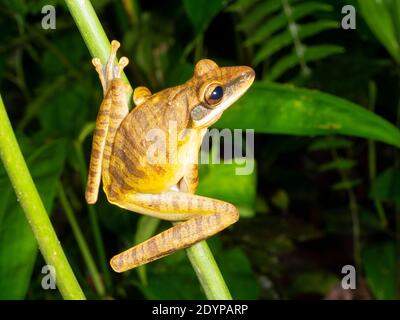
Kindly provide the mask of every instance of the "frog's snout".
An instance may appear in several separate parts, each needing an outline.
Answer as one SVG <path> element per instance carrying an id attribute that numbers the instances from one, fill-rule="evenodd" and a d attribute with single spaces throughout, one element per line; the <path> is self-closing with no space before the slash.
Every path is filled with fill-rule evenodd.
<path id="1" fill-rule="evenodd" d="M 243 70 L 240 76 L 240 81 L 242 82 L 246 82 L 251 81 L 252 83 L 255 77 L 255 71 L 250 67 L 245 66 L 244 65 Z"/>

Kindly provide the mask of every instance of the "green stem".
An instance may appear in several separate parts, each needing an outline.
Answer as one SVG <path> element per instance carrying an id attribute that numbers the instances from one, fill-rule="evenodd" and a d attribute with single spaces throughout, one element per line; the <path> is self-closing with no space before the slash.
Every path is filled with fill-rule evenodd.
<path id="1" fill-rule="evenodd" d="M 111 288 L 111 278 L 110 269 L 108 265 L 102 237 L 97 214 L 95 207 L 91 205 L 87 205 L 91 226 L 93 233 L 94 240 L 100 266 L 104 277 L 104 281 L 107 288 Z M 83 186 L 86 186 L 87 175 L 87 171 L 82 145 L 83 140 L 79 140 L 74 142 L 74 144 L 77 156 L 79 169 Z"/>
<path id="2" fill-rule="evenodd" d="M 73 17 L 90 52 L 93 57 L 99 57 L 103 63 L 107 60 L 110 52 L 110 44 L 91 4 L 89 0 L 65 0 L 70 12 Z M 207 298 L 212 299 L 231 299 L 229 292 L 216 263 L 205 241 L 204 240 L 191 248 L 187 249 L 188 256 L 197 274 L 206 294 Z"/>
<path id="3" fill-rule="evenodd" d="M 54 266 L 57 274 L 57 286 L 64 299 L 85 299 L 84 293 L 80 287 L 59 242 L 48 215 L 33 181 L 17 141 L 0 95 L 0 154 L 2 161 L 16 193 L 18 199 L 35 236 L 42 254 L 47 264 Z"/>
<path id="4" fill-rule="evenodd" d="M 350 214 L 352 222 L 353 247 L 353 253 L 356 270 L 360 270 L 361 264 L 361 247 L 360 234 L 359 209 L 357 200 L 356 196 L 352 187 L 351 187 L 346 190 L 348 195 L 349 201 L 349 206 Z M 347 171 L 339 168 L 338 171 L 342 181 L 346 182 L 350 181 Z M 338 155 L 335 149 L 332 149 L 331 151 L 333 159 L 338 159 Z"/>
<path id="5" fill-rule="evenodd" d="M 57 187 L 58 196 L 61 204 L 66 215 L 82 255 L 88 270 L 91 275 L 97 294 L 102 298 L 105 294 L 105 289 L 99 273 L 95 264 L 92 256 L 86 241 L 79 226 L 72 208 L 68 200 L 63 187 L 60 182 Z"/>
<path id="6" fill-rule="evenodd" d="M 369 177 L 371 185 L 375 181 L 376 175 L 376 144 L 374 140 L 368 139 L 368 165 Z M 375 112 L 376 97 L 377 91 L 375 82 L 370 81 L 368 85 L 369 89 L 369 99 L 368 108 L 371 112 Z M 385 228 L 387 227 L 387 220 L 385 211 L 382 203 L 380 200 L 374 199 L 374 204 L 378 214 L 382 227 Z"/>
<path id="7" fill-rule="evenodd" d="M 65 0 L 65 1 L 72 16 L 92 57 L 98 57 L 104 65 L 107 60 L 110 54 L 110 43 L 104 30 L 98 18 L 90 1 L 88 0 Z M 121 77 L 125 82 L 129 84 L 129 81 L 123 72 Z"/>
<path id="8" fill-rule="evenodd" d="M 232 300 L 232 297 L 222 275 L 206 241 L 202 241 L 185 250 L 203 288 L 206 296 L 210 300 Z"/>

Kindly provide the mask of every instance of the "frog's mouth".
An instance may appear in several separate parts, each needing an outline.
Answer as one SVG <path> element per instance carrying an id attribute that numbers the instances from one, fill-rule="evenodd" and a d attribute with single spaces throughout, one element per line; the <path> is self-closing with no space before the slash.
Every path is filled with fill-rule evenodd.
<path id="1" fill-rule="evenodd" d="M 198 105 L 193 109 L 191 113 L 191 117 L 193 121 L 195 127 L 206 127 L 210 126 L 214 123 L 221 117 L 224 110 L 218 109 L 211 109 L 206 107 L 202 105 Z"/>
<path id="2" fill-rule="evenodd" d="M 204 104 L 200 104 L 193 108 L 191 112 L 191 118 L 192 118 L 194 127 L 201 128 L 210 126 L 214 123 L 221 117 L 222 113 L 244 94 L 251 85 L 253 83 L 255 74 L 251 68 L 245 67 L 240 68 L 246 68 L 246 71 L 241 73 L 238 77 L 231 79 L 223 84 L 224 96 L 220 103 L 216 106 L 212 108 Z"/>

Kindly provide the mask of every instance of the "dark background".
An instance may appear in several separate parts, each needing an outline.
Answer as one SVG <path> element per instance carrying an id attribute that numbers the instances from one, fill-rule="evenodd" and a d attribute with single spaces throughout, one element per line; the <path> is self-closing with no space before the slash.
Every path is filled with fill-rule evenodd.
<path id="1" fill-rule="evenodd" d="M 234 298 L 251 299 L 396 299 L 398 288 L 398 257 L 400 213 L 400 178 L 398 149 L 391 145 L 349 135 L 306 136 L 302 133 L 291 135 L 268 133 L 267 123 L 264 132 L 256 131 L 255 144 L 256 171 L 251 176 L 235 177 L 229 166 L 203 168 L 199 193 L 231 201 L 241 209 L 242 218 L 237 224 L 208 241 Z M 2 1 L 0 7 L 0 91 L 23 152 L 67 256 L 88 298 L 205 299 L 194 272 L 183 251 L 147 265 L 145 270 L 114 274 L 108 266 L 108 258 L 146 237 L 146 226 L 158 233 L 170 225 L 147 220 L 108 204 L 102 193 L 99 204 L 89 210 L 84 201 L 84 182 L 90 154 L 91 132 L 102 96 L 101 87 L 90 61 L 90 54 L 63 1 Z M 185 81 L 191 77 L 195 61 L 206 56 L 221 65 L 249 65 L 255 69 L 258 83 L 290 83 L 295 86 L 316 89 L 351 101 L 398 126 L 400 117 L 399 89 L 399 60 L 388 52 L 376 32 L 372 32 L 356 1 L 161 1 L 92 1 L 109 39 L 118 39 L 122 45 L 120 52 L 131 60 L 125 72 L 133 86 L 146 85 L 154 92 Z M 43 261 L 3 170 L 0 179 L 0 297 L 18 299 L 60 299 L 56 291 L 44 291 L 41 287 Z M 282 4 L 287 3 L 295 13 L 306 3 L 315 8 L 296 19 L 299 26 L 326 20 L 330 26 L 302 38 L 300 42 L 308 48 L 322 44 L 332 46 L 303 61 L 299 57 L 291 68 L 271 79 L 271 70 L 294 51 L 294 40 L 281 44 L 274 54 L 264 57 L 260 53 L 266 43 L 279 42 L 278 36 L 286 32 L 290 24 Z M 84 235 L 106 287 L 105 296 L 97 291 L 65 214 L 66 206 L 72 211 Z M 343 30 L 340 26 L 342 6 L 352 3 L 357 9 L 357 30 Z M 41 29 L 41 7 L 49 3 L 55 4 L 57 12 L 57 30 Z M 357 290 L 344 290 L 340 287 L 342 266 L 349 264 L 357 267 Z M 284 23 L 273 32 L 254 41 L 254 34 L 269 22 L 280 18 Z M 103 244 L 94 236 L 95 221 L 97 216 Z M 266 11 L 267 2 L 277 3 L 274 10 Z M 274 102 L 262 100 L 267 109 Z M 303 62 L 311 70 L 305 75 Z M 59 199 L 65 194 L 67 205 Z M 240 123 L 231 123 L 231 127 L 240 127 Z M 362 120 L 353 118 L 355 126 Z M 105 253 L 104 260 L 99 253 L 102 249 Z"/>

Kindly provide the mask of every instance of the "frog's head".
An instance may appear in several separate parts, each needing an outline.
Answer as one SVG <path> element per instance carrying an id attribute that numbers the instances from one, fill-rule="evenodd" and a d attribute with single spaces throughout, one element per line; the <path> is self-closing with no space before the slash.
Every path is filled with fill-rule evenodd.
<path id="1" fill-rule="evenodd" d="M 203 59 L 196 64 L 193 77 L 190 81 L 194 82 L 194 87 L 196 91 L 196 101 L 190 111 L 193 128 L 201 128 L 208 127 L 217 121 L 225 110 L 229 107 L 244 94 L 254 81 L 255 73 L 253 69 L 247 66 L 229 67 L 219 67 L 213 60 Z"/>

